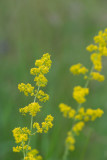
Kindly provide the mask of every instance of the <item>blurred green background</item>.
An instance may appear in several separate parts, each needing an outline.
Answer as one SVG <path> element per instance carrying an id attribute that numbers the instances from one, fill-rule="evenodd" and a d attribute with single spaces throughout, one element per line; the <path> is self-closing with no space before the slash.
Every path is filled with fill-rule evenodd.
<path id="1" fill-rule="evenodd" d="M 93 42 L 93 36 L 97 34 L 99 30 L 102 30 L 107 27 L 107 0 L 88 0 L 90 1 L 82 0 L 56 0 L 52 1 L 48 0 L 0 0 L 0 160 L 20 160 L 22 156 L 21 154 L 12 152 L 12 148 L 15 144 L 12 134 L 12 129 L 19 126 L 29 126 L 30 118 L 21 116 L 18 111 L 20 107 L 24 107 L 29 103 L 33 101 L 32 97 L 26 97 L 17 90 L 17 84 L 22 82 L 27 83 L 29 82 L 33 84 L 33 78 L 29 73 L 31 67 L 34 67 L 35 60 L 40 58 L 44 53 L 49 52 L 53 61 L 51 69 L 47 76 L 49 82 L 45 90 L 50 96 L 50 100 L 44 104 L 41 112 L 38 116 L 38 121 L 43 121 L 45 116 L 51 113 L 54 117 L 54 126 L 47 134 L 37 135 L 32 139 L 32 148 L 37 148 L 45 160 L 62 160 L 62 156 L 64 151 L 64 143 L 67 133 L 70 129 L 72 121 L 64 118 L 59 110 L 58 105 L 62 102 L 76 108 L 77 105 L 72 96 L 73 85 L 84 85 L 85 81 L 81 78 L 83 76 L 75 77 L 70 74 L 69 69 L 71 65 L 80 62 L 87 66 L 89 68 L 91 67 L 90 54 L 85 50 L 86 46 Z M 75 160 L 107 160 L 107 80 L 102 83 L 99 83 L 94 81 L 90 83 L 90 94 L 87 98 L 87 103 L 84 104 L 85 107 L 91 107 L 96 108 L 101 107 L 105 113 L 101 119 L 97 119 L 94 123 L 88 123 L 79 137 L 76 138 L 76 149 L 74 152 L 70 153 L 68 159 Z M 107 79 L 107 57 L 103 61 L 103 69 L 102 74 L 104 74 L 106 79 Z"/>

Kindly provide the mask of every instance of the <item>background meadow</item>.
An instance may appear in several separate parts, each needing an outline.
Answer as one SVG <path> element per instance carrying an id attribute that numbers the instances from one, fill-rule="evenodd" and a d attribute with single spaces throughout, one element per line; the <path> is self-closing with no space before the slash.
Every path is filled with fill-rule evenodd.
<path id="1" fill-rule="evenodd" d="M 77 107 L 77 103 L 73 100 L 72 95 L 73 86 L 78 85 L 84 85 L 85 82 L 82 78 L 82 76 L 74 77 L 69 71 L 70 66 L 76 63 L 83 63 L 87 68 L 91 68 L 90 55 L 86 50 L 86 46 L 93 42 L 93 36 L 97 34 L 99 30 L 104 30 L 107 26 L 107 0 L 92 0 L 88 1 L 82 0 L 56 0 L 52 1 L 48 0 L 9 0 L 0 0 L 0 160 L 21 160 L 21 154 L 12 152 L 12 147 L 15 145 L 11 130 L 17 127 L 29 126 L 30 120 L 29 116 L 24 117 L 18 112 L 19 108 L 27 105 L 28 103 L 33 101 L 33 97 L 25 97 L 24 94 L 19 92 L 17 88 L 18 83 L 22 82 L 27 83 L 29 82 L 33 84 L 33 76 L 29 74 L 30 68 L 34 66 L 35 60 L 40 58 L 45 53 L 49 52 L 53 61 L 51 69 L 47 76 L 49 82 L 45 90 L 50 96 L 49 101 L 44 104 L 42 110 L 37 117 L 38 121 L 42 121 L 46 115 L 51 113 L 54 117 L 54 126 L 47 134 L 37 135 L 32 139 L 32 148 L 37 148 L 45 160 L 62 160 L 66 135 L 72 124 L 72 121 L 63 117 L 59 110 L 58 105 L 62 102 L 75 108 Z M 68 159 L 75 160 L 107 160 L 107 57 L 103 61 L 103 70 L 102 74 L 104 74 L 106 79 L 104 82 L 100 83 L 96 81 L 92 81 L 89 86 L 90 88 L 90 93 L 87 97 L 87 101 L 83 106 L 95 108 L 101 107 L 105 112 L 102 118 L 92 123 L 88 123 L 81 134 L 76 139 L 76 149 L 74 152 L 70 153 Z"/>

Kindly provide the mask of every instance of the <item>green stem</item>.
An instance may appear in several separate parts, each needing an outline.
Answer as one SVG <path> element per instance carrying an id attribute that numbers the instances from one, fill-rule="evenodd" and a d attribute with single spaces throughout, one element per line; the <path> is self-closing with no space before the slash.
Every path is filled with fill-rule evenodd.
<path id="1" fill-rule="evenodd" d="M 31 117 L 30 130 L 32 134 L 33 122 L 33 116 L 31 116 Z M 29 136 L 28 142 L 28 146 L 26 150 L 26 156 L 28 152 L 28 148 L 30 143 L 30 139 L 32 135 L 31 133 Z M 36 101 L 37 95 L 39 91 L 40 87 L 39 85 L 37 91 L 37 92 L 34 98 L 34 104 Z"/>
<path id="2" fill-rule="evenodd" d="M 63 157 L 63 160 L 67 160 L 67 158 L 69 149 L 66 145 Z M 89 84 L 90 80 L 90 77 L 87 79 L 87 80 L 84 86 L 84 88 L 87 88 Z M 78 104 L 76 114 L 78 112 L 82 105 L 82 103 L 80 104 Z M 94 65 L 93 65 L 90 70 L 89 77 L 90 76 L 90 75 L 93 71 L 94 69 Z M 74 127 L 76 120 L 74 118 L 73 125 Z M 72 126 L 71 129 L 72 131 Z"/>
<path id="3" fill-rule="evenodd" d="M 66 147 L 65 150 L 63 157 L 63 160 L 67 160 L 68 152 L 68 147 Z"/>

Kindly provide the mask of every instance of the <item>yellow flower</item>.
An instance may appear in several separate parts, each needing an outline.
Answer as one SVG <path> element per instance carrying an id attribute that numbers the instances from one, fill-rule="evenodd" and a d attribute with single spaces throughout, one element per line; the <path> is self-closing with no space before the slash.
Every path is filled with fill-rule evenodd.
<path id="1" fill-rule="evenodd" d="M 43 55 L 41 59 L 35 61 L 35 66 L 37 67 L 31 68 L 30 73 L 30 74 L 35 76 L 34 80 L 36 83 L 36 87 L 38 88 L 33 87 L 30 83 L 26 84 L 22 83 L 18 85 L 18 90 L 19 88 L 20 92 L 24 92 L 24 93 L 26 96 L 31 95 L 29 96 L 34 96 L 34 102 L 29 104 L 29 105 L 19 109 L 19 113 L 20 112 L 24 115 L 28 114 L 31 115 L 31 129 L 30 131 L 27 127 L 21 128 L 19 127 L 14 129 L 13 131 L 13 135 L 16 143 L 20 143 L 20 145 L 15 147 L 13 147 L 13 152 L 18 152 L 22 151 L 24 155 L 24 160 L 42 160 L 42 158 L 39 154 L 38 156 L 38 152 L 36 149 L 32 150 L 30 149 L 32 148 L 28 145 L 30 141 L 30 136 L 34 135 L 37 133 L 48 132 L 49 127 L 50 128 L 52 128 L 53 125 L 52 120 L 53 122 L 53 117 L 50 115 L 49 115 L 45 118 L 45 122 L 42 122 L 41 127 L 40 127 L 39 123 L 35 122 L 33 122 L 33 117 L 36 116 L 37 113 L 40 112 L 41 107 L 37 101 L 36 103 L 37 98 L 40 102 L 45 102 L 49 99 L 49 95 L 45 93 L 43 92 L 45 91 L 40 90 L 40 87 L 44 87 L 46 86 L 48 81 L 44 75 L 48 73 L 51 66 L 52 61 L 51 61 L 49 53 L 47 53 Z M 36 128 L 36 132 L 32 133 L 32 128 Z M 31 150 L 30 152 L 27 151 Z"/>
<path id="2" fill-rule="evenodd" d="M 104 112 L 102 112 L 104 111 L 98 108 L 99 109 L 93 109 L 89 108 L 85 111 L 83 107 L 81 107 L 78 112 L 75 116 L 75 119 L 78 120 L 84 120 L 86 122 L 90 120 L 93 121 L 97 118 L 100 118 Z"/>
<path id="3" fill-rule="evenodd" d="M 35 66 L 39 67 L 44 65 L 45 66 L 49 68 L 50 69 L 52 61 L 51 62 L 49 53 L 45 53 L 47 54 L 44 54 L 40 60 L 36 60 L 35 62 Z"/>
<path id="4" fill-rule="evenodd" d="M 26 160 L 42 160 L 42 157 L 39 155 L 37 154 L 39 153 L 38 150 L 34 149 L 32 150 L 26 154 L 28 155 L 23 159 Z"/>
<path id="5" fill-rule="evenodd" d="M 102 48 L 102 52 L 101 53 L 103 56 L 107 56 L 107 47 L 105 46 L 103 47 Z"/>
<path id="6" fill-rule="evenodd" d="M 89 116 L 90 120 L 94 121 L 98 116 L 100 118 L 104 112 L 102 111 L 104 110 L 99 109 L 99 108 L 95 110 L 89 108 L 89 109 L 86 110 L 86 115 Z"/>
<path id="7" fill-rule="evenodd" d="M 51 121 L 52 122 L 54 118 L 50 115 L 46 115 L 48 116 L 45 118 L 46 123 L 47 122 Z"/>
<path id="8" fill-rule="evenodd" d="M 23 149 L 22 148 L 21 146 L 15 146 L 17 147 L 13 147 L 13 152 L 19 152 Z"/>
<path id="9" fill-rule="evenodd" d="M 37 112 L 41 112 L 40 111 L 41 106 L 36 102 L 34 102 L 30 104 L 29 105 L 24 107 L 25 108 L 20 108 L 19 111 L 20 112 L 24 115 L 27 113 L 29 113 L 29 115 L 36 116 Z"/>
<path id="10" fill-rule="evenodd" d="M 33 91 L 34 93 L 34 87 L 30 84 L 29 83 L 27 84 L 22 83 L 18 85 L 18 90 L 19 88 L 20 92 L 24 92 L 24 93 L 27 97 L 29 93 L 32 97 L 34 95 Z"/>
<path id="11" fill-rule="evenodd" d="M 104 39 L 102 31 L 100 31 L 98 35 L 94 37 L 94 42 L 97 43 L 104 45 L 106 44 L 105 39 Z"/>
<path id="12" fill-rule="evenodd" d="M 93 53 L 91 56 L 91 61 L 92 61 L 94 65 L 94 69 L 98 71 L 101 71 L 102 68 L 101 55 L 96 53 Z"/>
<path id="13" fill-rule="evenodd" d="M 50 115 L 47 115 L 46 119 L 45 117 L 45 122 L 42 122 L 42 127 L 40 127 L 39 123 L 35 122 L 34 121 L 33 128 L 36 128 L 37 129 L 37 133 L 42 133 L 44 131 L 46 134 L 48 132 L 49 128 L 52 128 L 53 126 L 52 122 L 54 118 Z"/>
<path id="14" fill-rule="evenodd" d="M 40 68 L 31 68 L 30 73 L 32 75 L 38 75 L 40 72 Z"/>
<path id="15" fill-rule="evenodd" d="M 63 114 L 64 117 L 73 118 L 75 115 L 76 111 L 69 106 L 65 105 L 67 104 L 61 103 L 59 106 L 60 110 Z"/>
<path id="16" fill-rule="evenodd" d="M 101 82 L 104 81 L 104 76 L 97 72 L 91 72 L 91 79 L 96 80 Z"/>
<path id="17" fill-rule="evenodd" d="M 101 62 L 102 56 L 107 56 L 107 29 L 105 29 L 103 33 L 103 31 L 99 31 L 98 35 L 94 37 L 94 41 L 96 45 L 90 44 L 92 45 L 89 45 L 86 49 L 91 52 L 94 51 L 97 53 L 93 53 L 91 56 L 91 61 L 92 61 L 94 65 L 94 69 L 98 71 L 101 71 L 102 67 L 102 60 Z"/>
<path id="18" fill-rule="evenodd" d="M 73 135 L 72 132 L 68 132 L 68 135 L 66 139 L 66 145 L 68 146 L 69 150 L 73 151 L 75 148 L 74 143 L 75 145 L 75 140 Z"/>
<path id="19" fill-rule="evenodd" d="M 35 77 L 34 81 L 36 81 L 36 85 L 41 87 L 45 87 L 46 86 L 48 81 L 44 75 L 43 74 L 39 74 L 39 76 Z"/>
<path id="20" fill-rule="evenodd" d="M 74 75 L 85 74 L 88 72 L 88 69 L 81 64 L 79 63 L 80 64 L 72 65 L 70 68 L 70 70 Z"/>
<path id="21" fill-rule="evenodd" d="M 15 128 L 12 132 L 13 132 L 13 135 L 15 139 L 16 143 L 24 142 L 28 140 L 28 135 L 30 135 L 30 130 L 26 127 L 22 128 L 22 130 L 19 126 L 19 128 Z"/>
<path id="22" fill-rule="evenodd" d="M 39 91 L 36 95 L 36 97 L 40 100 L 38 101 L 45 102 L 48 100 L 49 100 L 49 95 L 45 93 L 41 90 L 39 90 Z"/>
<path id="23" fill-rule="evenodd" d="M 83 88 L 80 86 L 76 86 L 75 88 L 74 86 L 73 97 L 78 103 L 84 103 L 86 101 L 85 96 L 89 94 L 89 89 L 87 88 Z"/>
<path id="24" fill-rule="evenodd" d="M 90 52 L 95 51 L 99 48 L 95 45 L 92 44 L 88 46 L 87 47 L 86 49 Z"/>
<path id="25" fill-rule="evenodd" d="M 83 121 L 81 121 L 77 123 L 73 126 L 72 131 L 78 135 L 79 133 L 83 128 L 85 124 Z"/>
<path id="26" fill-rule="evenodd" d="M 34 121 L 33 128 L 36 128 L 37 129 L 37 133 L 42 133 L 43 129 L 40 127 L 39 123 L 35 122 Z"/>
<path id="27" fill-rule="evenodd" d="M 42 122 L 42 128 L 45 133 L 47 133 L 49 128 L 48 125 L 48 123 L 46 122 Z"/>
<path id="28" fill-rule="evenodd" d="M 45 117 L 45 122 L 42 122 L 42 128 L 45 133 L 47 133 L 50 127 L 51 129 L 53 127 L 52 120 L 53 122 L 53 117 L 51 115 L 47 115 L 46 119 Z"/>

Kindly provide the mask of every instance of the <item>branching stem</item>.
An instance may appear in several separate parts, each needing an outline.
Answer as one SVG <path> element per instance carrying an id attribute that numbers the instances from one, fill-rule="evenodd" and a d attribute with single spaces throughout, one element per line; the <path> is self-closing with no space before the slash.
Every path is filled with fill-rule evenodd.
<path id="1" fill-rule="evenodd" d="M 87 88 L 89 84 L 90 80 L 90 76 L 94 69 L 94 65 L 93 65 L 90 70 L 89 77 L 86 82 L 84 86 L 84 88 Z M 67 145 L 66 144 L 65 149 L 63 157 L 63 160 L 67 160 L 68 155 L 69 151 L 69 149 Z M 79 103 L 77 107 L 76 114 L 78 112 L 82 105 L 82 103 L 80 105 Z M 74 118 L 73 125 L 74 127 L 76 120 Z M 71 129 L 72 131 L 72 126 Z"/>
<path id="2" fill-rule="evenodd" d="M 33 134 L 32 133 L 33 121 L 33 116 L 31 114 L 31 118 L 30 129 L 31 133 L 30 133 L 28 141 L 28 146 L 26 150 L 26 156 L 28 152 L 28 148 L 30 143 L 30 139 L 32 135 L 35 135 Z M 37 95 L 39 91 L 40 87 L 39 85 L 37 91 L 37 92 L 34 98 L 34 104 L 36 101 Z"/>

